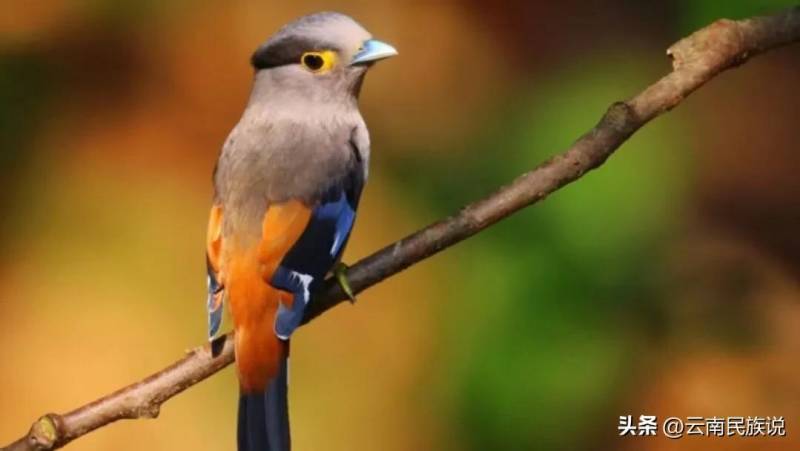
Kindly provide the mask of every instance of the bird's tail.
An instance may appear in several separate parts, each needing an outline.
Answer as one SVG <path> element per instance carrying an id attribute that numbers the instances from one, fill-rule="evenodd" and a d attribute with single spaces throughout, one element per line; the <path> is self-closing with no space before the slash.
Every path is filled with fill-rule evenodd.
<path id="1" fill-rule="evenodd" d="M 286 351 L 281 359 L 278 371 L 274 379 L 269 382 L 265 392 L 245 393 L 240 394 L 238 417 L 238 451 L 291 451 L 287 396 L 288 384 L 288 343 L 286 343 Z"/>

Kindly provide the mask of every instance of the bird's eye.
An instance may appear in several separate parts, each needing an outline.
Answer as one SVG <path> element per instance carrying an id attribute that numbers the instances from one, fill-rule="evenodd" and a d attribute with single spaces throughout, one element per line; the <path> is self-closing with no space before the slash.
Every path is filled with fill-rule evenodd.
<path id="1" fill-rule="evenodd" d="M 322 52 L 307 52 L 302 55 L 300 63 L 307 69 L 316 73 L 329 71 L 334 66 L 335 62 L 335 53 L 331 51 L 324 51 Z"/>
<path id="2" fill-rule="evenodd" d="M 323 67 L 324 63 L 323 57 L 317 54 L 307 54 L 303 56 L 302 63 L 309 69 L 313 71 L 319 70 Z"/>

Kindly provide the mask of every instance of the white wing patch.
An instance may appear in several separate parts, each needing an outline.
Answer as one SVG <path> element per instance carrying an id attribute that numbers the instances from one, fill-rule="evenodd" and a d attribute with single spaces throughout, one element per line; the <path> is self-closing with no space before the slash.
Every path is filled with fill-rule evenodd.
<path id="1" fill-rule="evenodd" d="M 314 280 L 313 276 L 295 271 L 291 271 L 290 275 L 293 280 L 299 282 L 302 287 L 303 291 L 303 299 L 306 304 L 310 301 L 310 285 Z"/>

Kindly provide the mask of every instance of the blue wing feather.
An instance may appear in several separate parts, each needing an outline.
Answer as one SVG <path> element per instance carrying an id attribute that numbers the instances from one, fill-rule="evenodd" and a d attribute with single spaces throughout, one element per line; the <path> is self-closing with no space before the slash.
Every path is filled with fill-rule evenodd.
<path id="1" fill-rule="evenodd" d="M 291 309 L 280 305 L 275 324 L 275 332 L 281 339 L 287 339 L 302 322 L 304 311 L 312 293 L 316 290 L 326 275 L 338 261 L 350 235 L 355 220 L 357 205 L 363 183 L 361 177 L 348 179 L 348 183 L 334 187 L 313 210 L 309 223 L 301 236 L 282 261 L 271 280 L 272 286 L 295 294 Z"/>

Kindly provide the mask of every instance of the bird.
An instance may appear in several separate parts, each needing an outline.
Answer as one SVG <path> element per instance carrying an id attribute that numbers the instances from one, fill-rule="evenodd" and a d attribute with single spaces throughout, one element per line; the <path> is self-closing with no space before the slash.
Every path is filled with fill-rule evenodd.
<path id="1" fill-rule="evenodd" d="M 226 304 L 234 327 L 234 349 L 239 386 L 237 443 L 239 451 L 287 451 L 291 449 L 287 396 L 288 362 L 291 335 L 302 322 L 305 309 L 327 275 L 333 273 L 349 297 L 354 300 L 341 256 L 352 231 L 361 194 L 368 176 L 370 137 L 357 103 L 365 75 L 375 62 L 397 55 L 395 47 L 376 39 L 353 18 L 335 11 L 306 15 L 282 27 L 253 53 L 250 61 L 255 71 L 252 90 L 244 112 L 224 142 L 213 173 L 214 194 L 208 224 L 206 244 L 208 336 L 212 341 L 218 336 Z"/>

